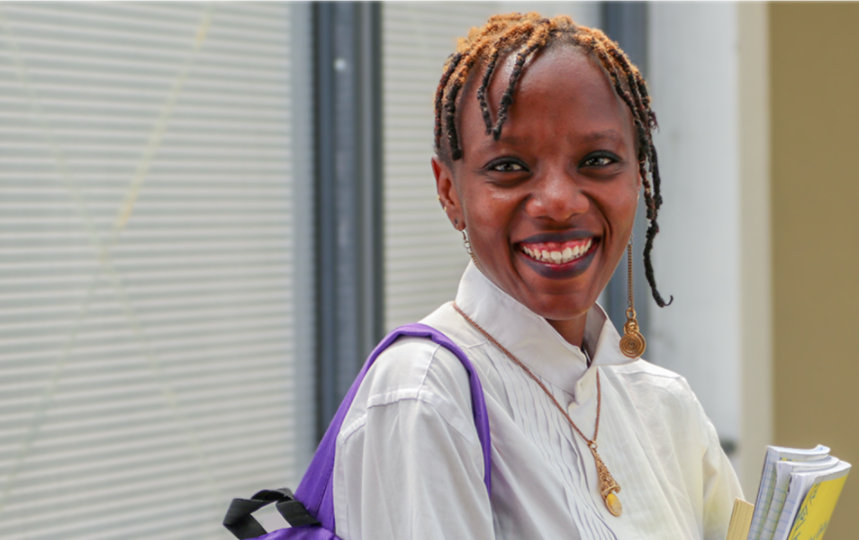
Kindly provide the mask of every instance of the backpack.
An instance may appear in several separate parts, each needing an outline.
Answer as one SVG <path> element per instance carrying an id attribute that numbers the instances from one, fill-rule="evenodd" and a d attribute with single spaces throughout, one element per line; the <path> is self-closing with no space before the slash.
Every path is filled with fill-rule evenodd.
<path id="1" fill-rule="evenodd" d="M 361 383 L 378 355 L 400 337 L 412 337 L 427 338 L 451 351 L 460 361 L 468 372 L 474 420 L 484 457 L 484 480 L 487 490 L 491 491 L 491 467 L 489 422 L 482 387 L 476 372 L 465 353 L 445 335 L 430 326 L 418 323 L 399 327 L 386 336 L 372 352 L 344 398 L 320 443 L 307 470 L 294 494 L 287 488 L 260 491 L 250 499 L 234 499 L 228 509 L 222 524 L 240 540 L 255 538 L 259 540 L 341 540 L 335 533 L 335 523 L 333 503 L 333 471 L 337 435 Z M 256 510 L 270 503 L 275 503 L 277 510 L 292 527 L 267 533 L 251 514 Z"/>

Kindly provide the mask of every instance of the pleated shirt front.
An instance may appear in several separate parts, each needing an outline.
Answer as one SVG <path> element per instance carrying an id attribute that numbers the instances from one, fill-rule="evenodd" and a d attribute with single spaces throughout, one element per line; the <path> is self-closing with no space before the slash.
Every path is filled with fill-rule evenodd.
<path id="1" fill-rule="evenodd" d="M 346 540 L 538 539 L 724 539 L 733 500 L 742 494 L 735 473 L 720 447 L 715 429 L 683 377 L 640 359 L 630 361 L 618 349 L 619 334 L 597 305 L 588 314 L 584 343 L 592 360 L 591 366 L 581 349 L 566 342 L 546 321 L 500 290 L 471 264 L 463 275 L 456 298 L 459 307 L 525 364 L 542 381 L 584 434 L 593 437 L 597 412 L 597 372 L 601 383 L 601 413 L 597 440 L 599 454 L 621 488 L 622 516 L 609 514 L 599 493 L 594 460 L 585 440 L 577 434 L 542 389 L 521 369 L 446 303 L 422 321 L 451 337 L 468 355 L 481 378 L 489 416 L 492 442 L 492 493 L 488 493 L 483 481 L 483 457 L 472 415 L 469 387 L 466 372 L 453 354 L 425 339 L 400 339 L 379 357 L 362 384 L 338 436 L 334 475 L 334 499 L 337 533 Z"/>

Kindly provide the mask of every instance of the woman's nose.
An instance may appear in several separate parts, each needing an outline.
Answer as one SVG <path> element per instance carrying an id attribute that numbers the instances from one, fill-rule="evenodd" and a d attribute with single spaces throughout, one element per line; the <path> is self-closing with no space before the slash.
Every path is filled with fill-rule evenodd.
<path id="1" fill-rule="evenodd" d="M 561 223 L 565 223 L 577 215 L 584 213 L 589 207 L 591 202 L 584 190 L 580 181 L 567 172 L 550 172 L 534 184 L 535 189 L 530 199 L 529 212 L 535 217 L 546 219 Z"/>

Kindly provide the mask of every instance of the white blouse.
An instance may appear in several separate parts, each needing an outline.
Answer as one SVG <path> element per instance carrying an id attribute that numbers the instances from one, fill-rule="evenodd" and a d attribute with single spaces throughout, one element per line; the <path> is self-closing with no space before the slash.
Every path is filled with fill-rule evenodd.
<path id="1" fill-rule="evenodd" d="M 734 498 L 742 496 L 736 475 L 720 447 L 715 429 L 683 377 L 640 359 L 631 361 L 618 350 L 619 334 L 597 305 L 589 312 L 584 340 L 593 362 L 589 368 L 583 351 L 565 341 L 546 321 L 500 290 L 471 263 L 463 275 L 456 298 L 458 306 L 537 374 L 585 435 L 593 435 L 597 405 L 596 372 L 600 373 L 602 400 L 597 450 L 621 489 L 622 516 L 609 514 L 599 493 L 594 460 L 587 446 L 536 383 L 446 304 L 422 321 L 447 334 L 467 353 L 480 377 L 486 399 L 492 442 L 492 494 L 483 483 L 483 457 L 473 420 L 467 373 L 453 354 L 430 341 L 416 338 L 400 339 L 378 358 L 359 390 L 337 438 L 333 490 L 337 534 L 346 540 L 538 539 L 724 539 Z"/>

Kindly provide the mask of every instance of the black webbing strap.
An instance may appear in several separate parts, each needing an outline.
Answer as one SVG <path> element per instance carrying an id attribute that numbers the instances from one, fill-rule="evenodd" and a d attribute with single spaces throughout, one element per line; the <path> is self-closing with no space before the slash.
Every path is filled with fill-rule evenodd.
<path id="1" fill-rule="evenodd" d="M 268 533 L 252 515 L 256 510 L 274 502 L 277 510 L 292 527 L 311 525 L 319 525 L 318 520 L 312 516 L 301 502 L 296 499 L 292 491 L 286 488 L 275 490 L 264 490 L 257 493 L 250 499 L 233 499 L 224 517 L 223 524 L 235 537 L 241 540 L 259 537 Z"/>

